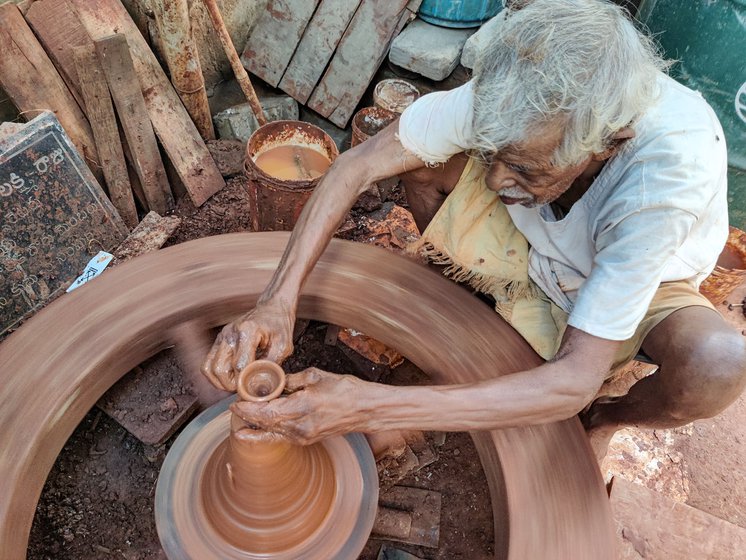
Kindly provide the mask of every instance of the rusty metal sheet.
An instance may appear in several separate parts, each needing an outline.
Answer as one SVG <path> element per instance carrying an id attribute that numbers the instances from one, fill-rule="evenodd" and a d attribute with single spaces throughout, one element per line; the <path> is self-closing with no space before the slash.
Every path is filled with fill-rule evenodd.
<path id="1" fill-rule="evenodd" d="M 389 2 L 381 2 L 377 0 L 363 0 L 344 35 L 324 76 L 313 92 L 308 102 L 308 106 L 340 127 L 345 127 L 385 56 L 395 35 L 413 13 L 406 8 L 407 0 L 393 0 Z"/>
<path id="2" fill-rule="evenodd" d="M 322 75 L 337 46 L 360 3 L 360 0 L 324 0 L 319 7 L 305 30 L 293 57 L 279 84 L 279 88 L 301 103 L 305 104 Z"/>
<path id="3" fill-rule="evenodd" d="M 313 15 L 319 0 L 270 0 L 265 10 L 256 24 L 241 57 L 241 61 L 245 68 L 276 88 L 297 47 L 306 26 Z"/>

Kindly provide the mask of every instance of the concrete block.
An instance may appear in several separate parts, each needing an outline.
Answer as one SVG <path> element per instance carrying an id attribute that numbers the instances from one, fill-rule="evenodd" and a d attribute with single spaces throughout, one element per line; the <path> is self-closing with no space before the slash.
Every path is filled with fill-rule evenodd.
<path id="1" fill-rule="evenodd" d="M 215 115 L 213 119 L 217 135 L 221 139 L 232 139 L 247 142 L 251 135 L 259 126 L 248 102 L 246 102 L 229 108 Z M 299 120 L 299 111 L 297 102 L 289 96 L 283 95 L 271 95 L 264 97 L 260 97 L 260 102 L 267 118 L 269 121 L 284 120 Z"/>
<path id="2" fill-rule="evenodd" d="M 470 29 L 452 29 L 435 26 L 416 18 L 393 42 L 389 54 L 389 60 L 394 64 L 436 81 L 440 81 L 448 77 L 458 64 L 464 44 L 474 31 Z"/>
<path id="3" fill-rule="evenodd" d="M 464 46 L 461 56 L 461 65 L 472 70 L 476 62 L 477 56 L 481 49 L 485 47 L 491 37 L 496 31 L 500 23 L 504 18 L 503 14 L 499 14 L 482 25 L 478 31 L 469 37 Z"/>
<path id="4" fill-rule="evenodd" d="M 351 138 L 351 127 L 344 129 L 338 127 L 330 121 L 324 118 L 317 113 L 305 107 L 301 107 L 300 116 L 300 120 L 307 122 L 320 128 L 326 132 L 335 142 L 340 153 L 349 149 Z"/>

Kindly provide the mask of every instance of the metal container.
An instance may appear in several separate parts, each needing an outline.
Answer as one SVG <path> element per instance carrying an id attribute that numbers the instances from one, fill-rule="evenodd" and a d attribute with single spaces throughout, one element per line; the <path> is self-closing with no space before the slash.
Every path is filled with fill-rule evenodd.
<path id="1" fill-rule="evenodd" d="M 403 79 L 385 79 L 378 83 L 374 89 L 373 98 L 375 106 L 384 109 L 400 114 L 421 95 L 419 89 L 409 82 L 404 80 Z"/>
<path id="2" fill-rule="evenodd" d="M 667 57 L 678 61 L 672 69 L 672 76 L 692 89 L 699 91 L 713 107 L 725 131 L 729 160 L 729 199 L 732 223 L 746 229 L 746 0 L 642 0 L 637 17 L 653 32 L 663 48 Z"/>
<path id="3" fill-rule="evenodd" d="M 379 107 L 367 107 L 360 110 L 354 117 L 352 121 L 352 128 L 351 147 L 356 146 L 379 132 L 400 116 L 396 113 Z"/>
<path id="4" fill-rule="evenodd" d="M 311 124 L 299 121 L 274 121 L 263 126 L 254 132 L 248 141 L 245 166 L 251 203 L 250 213 L 253 231 L 288 231 L 292 230 L 301 212 L 321 177 L 308 180 L 283 180 L 269 175 L 256 165 L 255 161 L 258 156 L 268 150 L 279 146 L 292 145 L 313 149 L 323 154 L 332 162 L 339 154 L 336 144 L 330 136 L 321 129 Z"/>
<path id="5" fill-rule="evenodd" d="M 466 28 L 477 27 L 498 13 L 502 7 L 502 0 L 423 0 L 419 10 L 419 17 L 429 23 L 445 27 L 458 28 Z"/>

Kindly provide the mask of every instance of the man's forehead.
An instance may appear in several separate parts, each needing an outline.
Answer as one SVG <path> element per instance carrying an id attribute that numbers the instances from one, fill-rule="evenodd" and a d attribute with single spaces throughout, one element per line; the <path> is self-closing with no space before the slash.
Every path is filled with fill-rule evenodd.
<path id="1" fill-rule="evenodd" d="M 525 140 L 511 144 L 500 150 L 500 154 L 504 156 L 510 156 L 522 159 L 526 162 L 538 165 L 550 165 L 554 155 L 559 147 L 562 140 L 562 128 L 558 126 L 545 126 L 535 129 Z"/>

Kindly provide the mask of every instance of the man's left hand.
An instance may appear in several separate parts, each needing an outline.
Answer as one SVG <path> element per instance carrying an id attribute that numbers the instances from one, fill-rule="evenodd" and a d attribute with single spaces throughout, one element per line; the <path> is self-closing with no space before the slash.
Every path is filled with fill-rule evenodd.
<path id="1" fill-rule="evenodd" d="M 256 403 L 239 401 L 231 406 L 231 410 L 248 423 L 261 429 L 282 435 L 292 442 L 303 445 L 308 445 L 331 436 L 363 430 L 366 417 L 359 404 L 365 385 L 372 385 L 350 375 L 340 375 L 327 372 L 314 368 L 310 368 L 299 373 L 287 375 L 286 391 L 292 394 L 264 403 Z"/>

